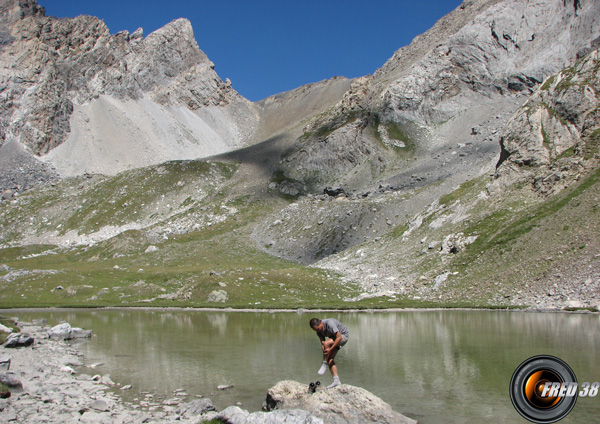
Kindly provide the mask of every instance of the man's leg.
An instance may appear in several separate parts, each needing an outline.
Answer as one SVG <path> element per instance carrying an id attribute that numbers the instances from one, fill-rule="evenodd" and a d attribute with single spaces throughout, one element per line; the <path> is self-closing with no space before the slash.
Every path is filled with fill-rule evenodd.
<path id="1" fill-rule="evenodd" d="M 321 346 L 321 349 L 323 349 L 323 363 L 321 367 L 317 373 L 317 374 L 321 375 L 325 374 L 325 371 L 327 371 L 328 363 L 329 359 L 325 353 L 325 349 L 329 349 L 333 343 L 333 340 L 329 339 L 326 339 Z"/>
<path id="2" fill-rule="evenodd" d="M 330 352 L 328 360 L 328 364 L 333 377 L 333 383 L 330 385 L 326 387 L 328 388 L 332 388 L 336 386 L 341 384 L 338 374 L 337 366 L 335 363 L 334 359 L 337 354 L 338 350 L 337 348 Z"/>
<path id="3" fill-rule="evenodd" d="M 323 375 L 327 369 L 328 367 L 328 356 L 323 353 L 323 363 L 321 367 L 318 372 L 319 375 Z M 327 339 L 322 346 L 323 351 L 324 350 L 328 348 L 330 348 L 333 343 L 333 340 L 329 339 Z"/>

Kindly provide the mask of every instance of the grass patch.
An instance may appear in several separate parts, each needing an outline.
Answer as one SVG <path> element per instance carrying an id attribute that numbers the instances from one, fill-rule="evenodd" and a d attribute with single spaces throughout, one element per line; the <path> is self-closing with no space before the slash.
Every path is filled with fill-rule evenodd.
<path id="1" fill-rule="evenodd" d="M 0 235 L 5 244 L 19 241 L 28 235 L 45 236 L 50 232 L 60 237 L 72 232 L 79 234 L 91 234 L 103 229 L 117 228 L 121 226 L 146 226 L 210 202 L 217 203 L 223 185 L 235 172 L 237 165 L 212 162 L 188 161 L 176 161 L 152 167 L 128 171 L 113 177 L 82 177 L 64 180 L 54 186 L 47 186 L 25 193 L 12 201 L 0 203 L 0 213 L 2 220 Z"/>
<path id="2" fill-rule="evenodd" d="M 558 261 L 568 261 L 588 247 L 576 238 L 583 233 L 595 238 L 597 233 L 590 233 L 590 226 L 597 226 L 597 216 L 593 216 L 587 211 L 594 208 L 588 201 L 584 209 L 583 204 L 586 194 L 600 182 L 600 169 L 584 178 L 576 187 L 563 191 L 551 198 L 529 206 L 523 203 L 517 192 L 506 198 L 503 204 L 495 206 L 495 210 L 489 212 L 484 210 L 477 216 L 473 214 L 468 224 L 460 229 L 468 236 L 477 235 L 477 239 L 463 251 L 448 258 L 441 266 L 446 270 L 457 274 L 452 283 L 452 290 L 460 294 L 461 291 L 469 292 L 473 297 L 479 297 L 483 302 L 487 297 L 493 303 L 501 302 L 503 295 L 511 295 L 512 287 L 540 279 L 546 279 L 548 274 Z M 429 269 L 437 269 L 433 263 L 429 263 Z"/>
<path id="3" fill-rule="evenodd" d="M 459 188 L 448 194 L 441 196 L 439 201 L 440 205 L 450 205 L 457 201 L 462 199 L 464 200 L 473 198 L 475 196 L 485 189 L 485 185 L 489 182 L 489 177 L 483 175 L 479 177 L 469 180 L 460 185 Z"/>
<path id="4" fill-rule="evenodd" d="M 11 319 L 1 316 L 0 317 L 0 324 L 1 324 L 10 329 L 15 333 L 19 331 L 18 327 L 17 327 L 15 322 Z M 10 334 L 6 332 L 0 331 L 0 344 L 3 344 L 7 339 Z"/>
<path id="5" fill-rule="evenodd" d="M 358 112 L 353 111 L 347 114 L 343 114 L 338 116 L 333 117 L 327 121 L 327 123 L 319 127 L 313 132 L 305 133 L 305 138 L 315 138 L 319 140 L 323 140 L 330 136 L 334 132 L 338 129 L 356 120 L 359 116 Z"/>
<path id="6" fill-rule="evenodd" d="M 398 122 L 389 122 L 383 123 L 376 116 L 375 121 L 373 126 L 375 135 L 379 143 L 386 148 L 392 147 L 396 153 L 405 158 L 412 158 L 416 152 L 417 148 L 417 145 L 415 141 L 409 134 L 409 125 Z M 384 141 L 384 137 L 382 136 L 382 132 L 385 132 L 391 143 Z M 397 144 L 393 142 L 401 142 Z"/>
<path id="7" fill-rule="evenodd" d="M 339 277 L 331 273 L 270 256 L 255 247 L 247 238 L 246 226 L 268 213 L 271 207 L 246 196 L 230 199 L 228 205 L 239 208 L 238 212 L 223 221 L 198 230 L 157 240 L 149 240 L 143 231 L 126 231 L 115 237 L 95 245 L 66 249 L 44 246 L 4 249 L 0 262 L 6 265 L 14 277 L 0 279 L 0 308 L 55 306 L 59 307 L 154 306 L 261 308 L 338 307 L 346 297 L 356 296 L 357 287 L 341 284 Z M 227 291 L 227 300 L 223 303 L 210 301 L 211 293 L 218 290 Z M 154 251 L 145 251 L 150 244 L 155 247 Z M 54 254 L 40 254 L 51 249 Z"/>
<path id="8" fill-rule="evenodd" d="M 0 383 L 0 398 L 4 399 L 10 397 L 11 393 L 9 387 L 5 385 L 2 383 Z"/>
<path id="9" fill-rule="evenodd" d="M 196 185 L 199 180 L 206 179 L 214 171 L 211 179 L 218 178 L 229 179 L 233 174 L 235 165 L 202 162 L 196 161 L 188 162 L 172 162 L 150 169 L 128 171 L 101 182 L 85 193 L 85 197 L 81 201 L 81 207 L 66 222 L 61 232 L 63 234 L 70 230 L 76 230 L 80 232 L 87 233 L 98 231 L 101 227 L 109 225 L 122 225 L 132 221 L 137 216 L 142 216 L 141 208 L 158 208 L 164 210 L 167 214 L 180 207 L 188 207 L 193 204 L 193 200 L 190 196 L 185 195 L 182 202 L 177 201 L 177 194 L 187 192 L 186 187 L 190 185 Z M 165 195 L 168 200 L 164 201 Z"/>
<path id="10" fill-rule="evenodd" d="M 398 239 L 398 238 L 402 237 L 409 228 L 409 223 L 407 222 L 402 223 L 402 224 L 395 226 L 389 234 L 392 238 Z"/>
<path id="11" fill-rule="evenodd" d="M 551 75 L 553 76 L 548 77 L 541 87 L 541 90 L 548 91 L 551 86 L 554 82 L 556 78 L 556 75 Z"/>
<path id="12" fill-rule="evenodd" d="M 506 227 L 495 235 L 491 240 L 497 245 L 506 245 L 517 238 L 527 234 L 534 228 L 539 225 L 540 221 L 558 212 L 592 186 L 600 181 L 600 170 L 597 170 L 575 188 L 567 192 L 559 194 L 555 197 L 528 210 L 526 209 L 513 220 L 511 220 L 510 225 Z M 501 214 L 506 211 L 500 211 L 496 212 Z"/>

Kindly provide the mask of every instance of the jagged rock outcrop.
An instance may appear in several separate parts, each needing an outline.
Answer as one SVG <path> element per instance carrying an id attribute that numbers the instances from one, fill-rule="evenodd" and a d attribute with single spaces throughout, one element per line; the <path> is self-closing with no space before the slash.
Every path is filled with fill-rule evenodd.
<path id="1" fill-rule="evenodd" d="M 214 70 L 214 65 L 198 47 L 189 20 L 177 19 L 144 38 L 142 28 L 131 34 L 125 31 L 112 35 L 102 20 L 90 16 L 62 19 L 47 17 L 43 8 L 33 0 L 1 0 L 0 5 L 0 99 L 0 146 L 10 142 L 19 143 L 36 156 L 44 156 L 63 175 L 77 175 L 87 171 L 112 174 L 132 167 L 138 167 L 173 159 L 191 159 L 227 151 L 245 142 L 255 129 L 256 114 L 251 104 L 235 92 L 229 81 L 222 81 Z"/>
<path id="2" fill-rule="evenodd" d="M 278 383 L 268 390 L 263 409 L 270 411 L 277 409 L 300 409 L 309 412 L 322 419 L 324 423 L 338 424 L 395 423 L 416 424 L 415 420 L 408 418 L 393 410 L 390 405 L 368 391 L 359 387 L 344 384 L 331 389 L 320 389 L 313 393 L 309 393 L 307 385 L 295 381 L 287 380 Z"/>
<path id="3" fill-rule="evenodd" d="M 517 181 L 530 180 L 538 191 L 547 193 L 568 185 L 568 181 L 590 168 L 600 159 L 600 50 L 594 50 L 574 64 L 555 75 L 549 77 L 535 93 L 515 114 L 509 122 L 501 138 L 502 151 L 496 175 L 497 179 L 491 186 L 492 190 L 498 190 Z"/>

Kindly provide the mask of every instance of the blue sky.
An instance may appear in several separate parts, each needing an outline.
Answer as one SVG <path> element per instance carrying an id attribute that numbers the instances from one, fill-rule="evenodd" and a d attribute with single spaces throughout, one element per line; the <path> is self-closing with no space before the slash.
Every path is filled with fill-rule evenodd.
<path id="1" fill-rule="evenodd" d="M 270 95 L 293 89 L 305 84 L 337 76 L 352 78 L 374 73 L 396 50 L 410 43 L 414 37 L 428 30 L 440 18 L 461 4 L 461 0 L 379 0 L 369 1 L 347 0 L 246 0 L 104 0 L 100 1 L 64 0 L 38 0 L 38 4 L 45 7 L 47 16 L 62 17 L 73 17 L 83 14 L 96 16 L 103 20 L 113 34 L 122 30 L 133 31 L 142 26 L 145 36 L 175 19 L 182 17 L 190 20 L 199 46 L 215 64 L 215 70 L 224 81 L 228 77 L 237 91 L 250 100 L 257 101 Z"/>

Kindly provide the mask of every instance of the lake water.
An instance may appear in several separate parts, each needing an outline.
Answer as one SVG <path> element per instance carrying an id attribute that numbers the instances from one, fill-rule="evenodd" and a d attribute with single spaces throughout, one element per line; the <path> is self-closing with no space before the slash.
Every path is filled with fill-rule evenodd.
<path id="1" fill-rule="evenodd" d="M 176 310 L 67 310 L 21 311 L 3 311 L 4 316 L 15 316 L 24 321 L 46 317 L 50 326 L 66 320 L 74 326 L 93 330 L 94 338 L 79 345 L 87 363 L 105 363 L 89 373 L 109 374 L 115 382 L 134 387 L 125 393 L 127 399 L 140 398 L 140 392 L 150 392 L 165 399 L 173 399 L 175 390 L 184 389 L 190 401 L 197 395 L 209 396 L 218 409 L 241 402 L 243 409 L 259 411 L 267 390 L 280 380 L 291 379 L 308 383 L 319 379 L 324 386 L 331 382 L 329 371 L 324 377 L 316 374 L 322 360 L 319 340 L 308 324 L 310 317 L 337 318 L 347 326 L 351 334 L 350 340 L 336 357 L 342 382 L 365 388 L 392 405 L 395 410 L 418 420 L 421 424 L 450 423 L 527 423 L 512 407 L 509 395 L 509 385 L 512 375 L 521 362 L 534 355 L 547 354 L 559 357 L 571 366 L 580 383 L 600 381 L 600 316 L 596 314 L 567 314 L 490 311 L 423 311 L 322 313 L 310 312 L 232 312 Z M 596 423 L 600 414 L 600 395 L 594 398 L 579 398 L 574 409 L 561 423 Z M 217 390 L 218 385 L 234 385 L 229 390 Z"/>

